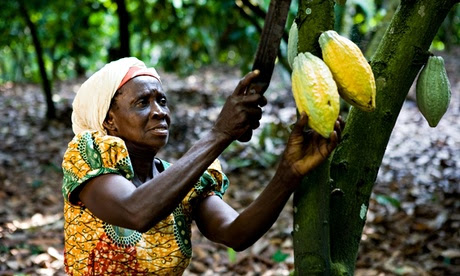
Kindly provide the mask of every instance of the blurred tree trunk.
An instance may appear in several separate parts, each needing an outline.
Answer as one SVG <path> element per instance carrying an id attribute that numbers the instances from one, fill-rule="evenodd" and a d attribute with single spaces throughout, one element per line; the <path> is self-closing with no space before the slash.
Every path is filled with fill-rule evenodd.
<path id="1" fill-rule="evenodd" d="M 29 13 L 25 4 L 24 0 L 19 0 L 19 6 L 21 15 L 25 21 L 30 31 L 32 38 L 36 54 L 42 81 L 42 86 L 45 96 L 47 107 L 47 111 L 46 116 L 48 119 L 52 119 L 56 118 L 56 110 L 54 104 L 52 100 L 52 89 L 50 81 L 47 74 L 43 57 L 43 51 L 40 40 L 38 36 L 37 28 L 30 18 Z"/>
<path id="2" fill-rule="evenodd" d="M 75 71 L 78 77 L 79 77 L 84 75 L 86 70 L 85 69 L 81 62 L 80 57 L 76 56 L 74 59 L 75 65 Z"/>
<path id="3" fill-rule="evenodd" d="M 119 54 L 119 58 L 125 57 L 129 57 L 130 55 L 130 40 L 129 25 L 130 19 L 129 14 L 127 10 L 125 0 L 116 0 L 117 7 L 117 12 L 119 20 L 119 39 L 120 45 Z"/>
<path id="4" fill-rule="evenodd" d="M 419 71 L 429 56 L 428 50 L 432 41 L 448 12 L 458 0 L 442 0 L 438 1 L 426 0 L 402 0 L 371 62 L 377 86 L 376 111 L 368 113 L 352 108 L 347 119 L 347 124 L 342 135 L 342 140 L 330 160 L 317 169 L 305 179 L 303 185 L 294 195 L 294 244 L 296 275 L 353 275 L 362 232 L 365 222 L 370 197 L 385 150 L 397 118 L 410 87 Z M 320 57 L 319 47 L 317 41 L 321 31 L 333 28 L 333 1 L 310 0 L 299 2 L 299 12 L 296 20 L 299 27 L 299 52 L 309 51 Z"/>

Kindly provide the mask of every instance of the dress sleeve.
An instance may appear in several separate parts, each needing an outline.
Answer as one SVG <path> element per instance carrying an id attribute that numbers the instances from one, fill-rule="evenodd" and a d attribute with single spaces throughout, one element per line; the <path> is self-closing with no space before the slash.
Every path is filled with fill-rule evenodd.
<path id="1" fill-rule="evenodd" d="M 228 187 L 229 183 L 227 176 L 223 172 L 219 160 L 216 159 L 205 172 L 200 179 L 200 181 L 196 184 L 195 189 L 199 197 L 203 198 L 212 195 L 216 195 L 222 198 Z"/>
<path id="2" fill-rule="evenodd" d="M 63 181 L 62 192 L 65 200 L 70 201 L 72 192 L 83 183 L 94 177 L 105 174 L 119 174 L 131 180 L 134 174 L 127 150 L 124 141 L 117 137 L 105 135 L 95 131 L 85 131 L 75 136 L 69 144 L 63 158 L 62 168 L 63 170 Z M 80 202 L 70 202 L 76 204 Z"/>

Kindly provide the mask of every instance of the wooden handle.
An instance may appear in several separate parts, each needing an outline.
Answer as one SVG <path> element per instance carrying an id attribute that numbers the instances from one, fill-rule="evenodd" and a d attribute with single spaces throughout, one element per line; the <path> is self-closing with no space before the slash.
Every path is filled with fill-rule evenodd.
<path id="1" fill-rule="evenodd" d="M 255 92 L 263 95 L 269 86 L 274 68 L 276 58 L 278 54 L 279 47 L 285 28 L 286 21 L 290 5 L 292 0 L 271 0 L 261 35 L 252 69 L 256 69 L 260 70 L 260 73 L 249 86 L 248 91 L 254 90 Z M 250 140 L 252 136 L 252 130 L 249 130 L 237 140 L 241 142 L 246 142 Z"/>

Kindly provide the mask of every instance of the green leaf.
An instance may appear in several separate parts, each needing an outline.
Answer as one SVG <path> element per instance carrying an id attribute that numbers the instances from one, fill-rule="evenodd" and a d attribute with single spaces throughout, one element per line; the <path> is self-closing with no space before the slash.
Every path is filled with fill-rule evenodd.
<path id="1" fill-rule="evenodd" d="M 272 259 L 272 260 L 276 262 L 276 263 L 280 263 L 286 260 L 289 256 L 289 254 L 285 253 L 284 253 L 280 250 L 279 249 L 273 254 Z"/>
<path id="2" fill-rule="evenodd" d="M 401 202 L 396 198 L 386 195 L 376 195 L 376 199 L 379 204 L 386 205 L 390 205 L 396 207 L 396 208 L 400 208 L 401 206 Z"/>
<path id="3" fill-rule="evenodd" d="M 237 258 L 235 257 L 237 257 L 237 253 L 231 248 L 227 248 L 227 252 L 229 261 L 231 263 L 235 263 Z"/>

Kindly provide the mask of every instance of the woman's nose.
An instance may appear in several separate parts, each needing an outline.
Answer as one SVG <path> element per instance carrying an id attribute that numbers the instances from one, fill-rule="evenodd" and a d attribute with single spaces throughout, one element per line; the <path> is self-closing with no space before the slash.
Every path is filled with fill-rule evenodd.
<path id="1" fill-rule="evenodd" d="M 151 116 L 153 117 L 162 118 L 166 116 L 167 114 L 167 112 L 164 107 L 163 107 L 156 102 L 155 101 L 152 105 L 151 110 Z"/>

